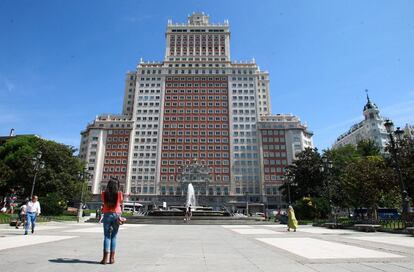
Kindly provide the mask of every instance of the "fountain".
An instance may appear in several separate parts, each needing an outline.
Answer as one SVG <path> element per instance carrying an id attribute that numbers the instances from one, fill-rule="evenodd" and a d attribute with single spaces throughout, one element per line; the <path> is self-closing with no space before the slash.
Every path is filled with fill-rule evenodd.
<path id="1" fill-rule="evenodd" d="M 186 203 L 186 207 L 190 206 L 194 208 L 195 208 L 197 204 L 195 195 L 194 188 L 192 184 L 193 183 L 189 183 L 188 185 L 187 194 Z"/>
<path id="2" fill-rule="evenodd" d="M 187 164 L 181 168 L 181 172 L 177 180 L 181 183 L 180 185 L 182 189 L 187 188 L 186 194 L 184 193 L 180 196 L 177 196 L 177 201 L 172 205 L 164 205 L 161 207 L 155 205 L 154 209 L 148 211 L 145 216 L 139 216 L 131 217 L 128 219 L 130 223 L 146 223 L 169 224 L 182 224 L 185 213 L 187 207 L 191 205 L 192 217 L 191 224 L 250 224 L 255 223 L 255 218 L 245 218 L 233 216 L 229 210 L 213 210 L 213 207 L 203 205 L 202 203 L 207 201 L 210 178 L 209 167 L 204 163 L 199 163 L 196 158 L 192 162 Z M 184 189 L 180 192 L 185 192 Z"/>

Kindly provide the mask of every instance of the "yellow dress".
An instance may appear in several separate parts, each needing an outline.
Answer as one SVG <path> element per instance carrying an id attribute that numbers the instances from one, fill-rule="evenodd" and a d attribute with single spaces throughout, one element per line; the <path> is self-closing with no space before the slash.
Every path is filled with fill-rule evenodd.
<path id="1" fill-rule="evenodd" d="M 295 213 L 293 209 L 288 211 L 288 227 L 292 229 L 296 230 L 298 226 L 298 222 L 295 216 Z"/>

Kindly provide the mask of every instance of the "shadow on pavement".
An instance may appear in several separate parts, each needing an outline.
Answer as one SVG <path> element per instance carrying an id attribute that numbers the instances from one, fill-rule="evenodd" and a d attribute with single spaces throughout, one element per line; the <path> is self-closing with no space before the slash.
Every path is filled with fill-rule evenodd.
<path id="1" fill-rule="evenodd" d="M 58 263 L 75 263 L 92 264 L 99 264 L 99 261 L 94 261 L 84 260 L 68 258 L 58 258 L 56 259 L 50 259 L 49 262 Z"/>

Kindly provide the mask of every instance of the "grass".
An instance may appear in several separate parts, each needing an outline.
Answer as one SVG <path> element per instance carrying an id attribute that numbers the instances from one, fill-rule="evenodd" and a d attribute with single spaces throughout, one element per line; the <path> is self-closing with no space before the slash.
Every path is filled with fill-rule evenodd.
<path id="1" fill-rule="evenodd" d="M 68 214 L 63 214 L 65 215 L 49 216 L 42 216 L 42 215 L 37 218 L 37 222 L 41 222 L 60 221 L 75 221 L 77 220 L 77 216 L 76 215 Z M 0 224 L 9 224 L 11 220 L 13 220 L 17 219 L 17 215 L 15 214 L 0 214 Z"/>

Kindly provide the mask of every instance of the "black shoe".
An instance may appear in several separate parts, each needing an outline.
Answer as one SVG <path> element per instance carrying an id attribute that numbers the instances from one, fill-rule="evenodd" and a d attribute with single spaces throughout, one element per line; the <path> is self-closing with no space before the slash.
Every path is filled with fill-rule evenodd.
<path id="1" fill-rule="evenodd" d="M 25 231 L 24 235 L 28 235 L 28 233 L 29 232 Z"/>
<path id="2" fill-rule="evenodd" d="M 34 233 L 34 229 L 32 227 L 31 231 L 32 235 Z"/>

